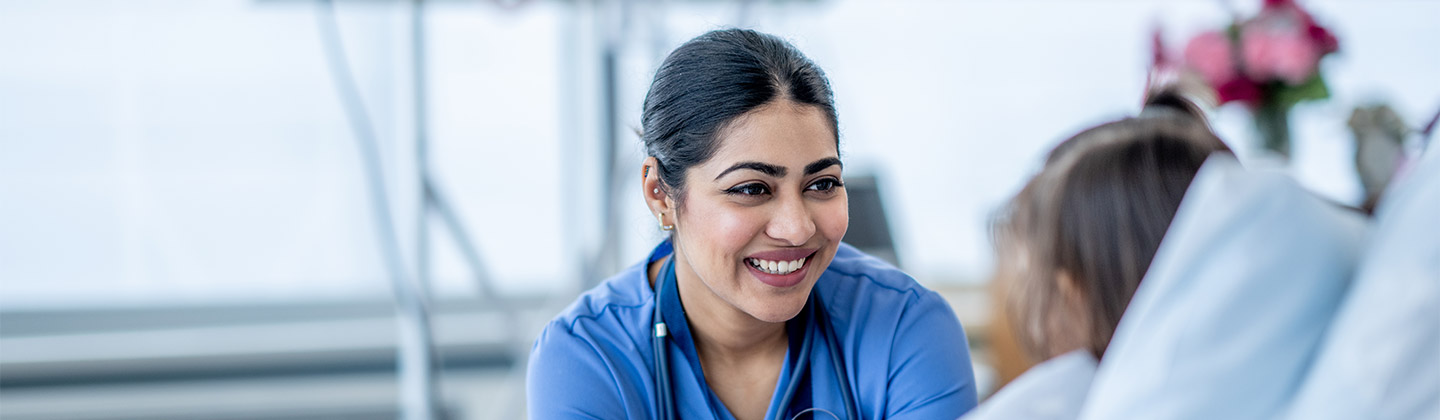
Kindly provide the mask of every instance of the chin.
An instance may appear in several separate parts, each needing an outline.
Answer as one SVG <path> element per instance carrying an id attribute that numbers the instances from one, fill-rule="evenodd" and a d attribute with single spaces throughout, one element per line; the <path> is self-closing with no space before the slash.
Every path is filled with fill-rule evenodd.
<path id="1" fill-rule="evenodd" d="M 754 310 L 746 312 L 757 319 L 765 322 L 776 323 L 786 322 L 794 318 L 805 308 L 813 284 L 809 287 L 803 287 L 781 296 L 774 296 L 760 299 L 752 306 Z"/>
<path id="2" fill-rule="evenodd" d="M 784 312 L 772 310 L 762 313 L 750 313 L 758 320 L 770 323 L 783 323 L 795 318 L 803 308 L 803 304 L 794 309 L 794 311 Z"/>

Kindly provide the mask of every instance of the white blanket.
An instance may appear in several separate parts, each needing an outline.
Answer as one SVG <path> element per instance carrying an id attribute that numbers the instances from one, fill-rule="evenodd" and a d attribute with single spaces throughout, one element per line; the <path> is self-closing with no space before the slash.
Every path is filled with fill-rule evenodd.
<path id="1" fill-rule="evenodd" d="M 1087 350 L 1076 350 L 1054 358 L 1032 367 L 989 398 L 981 405 L 961 419 L 965 420 L 1073 420 L 1077 418 L 1097 368 L 1097 360 Z"/>
<path id="2" fill-rule="evenodd" d="M 1090 420 L 1135 419 L 1272 419 L 1280 416 L 1299 389 L 1325 331 L 1349 287 L 1362 248 L 1367 225 L 1363 215 L 1318 199 L 1284 174 L 1248 171 L 1228 156 L 1217 155 L 1209 159 L 1195 178 L 1146 276 L 1123 317 L 1099 370 L 1080 418 Z"/>
<path id="3" fill-rule="evenodd" d="M 1433 146 L 1426 158 L 1412 172 L 1392 186 L 1377 210 L 1375 231 L 1353 285 L 1322 346 L 1319 356 L 1288 417 L 1295 420 L 1330 419 L 1440 419 L 1440 147 Z"/>

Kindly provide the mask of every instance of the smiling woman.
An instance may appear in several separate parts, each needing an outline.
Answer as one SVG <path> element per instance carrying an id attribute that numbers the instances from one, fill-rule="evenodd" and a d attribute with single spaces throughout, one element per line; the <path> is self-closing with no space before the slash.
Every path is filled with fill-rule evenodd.
<path id="1" fill-rule="evenodd" d="M 584 294 L 546 327 L 533 348 L 527 380 L 531 418 L 649 418 L 790 419 L 805 414 L 829 413 L 838 418 L 957 418 L 976 404 L 976 392 L 964 332 L 947 303 L 898 269 L 842 243 L 849 221 L 838 143 L 838 125 L 829 84 L 820 68 L 781 39 L 745 29 L 710 32 L 682 45 L 662 63 L 644 103 L 643 128 L 647 156 L 640 168 L 642 196 L 663 230 L 672 232 L 646 259 Z"/>

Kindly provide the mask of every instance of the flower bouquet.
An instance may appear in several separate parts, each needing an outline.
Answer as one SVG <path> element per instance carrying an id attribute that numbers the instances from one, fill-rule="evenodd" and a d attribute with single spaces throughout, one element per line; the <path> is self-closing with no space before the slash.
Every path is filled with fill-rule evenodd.
<path id="1" fill-rule="evenodd" d="M 1223 30 L 1204 32 L 1193 37 L 1184 48 L 1182 67 L 1196 73 L 1215 90 L 1219 104 L 1238 102 L 1250 109 L 1264 147 L 1287 159 L 1290 155 L 1289 110 L 1300 101 L 1328 99 L 1329 93 L 1319 69 L 1320 59 L 1338 50 L 1337 40 L 1327 29 L 1317 24 L 1311 16 L 1293 0 L 1264 0 L 1262 7 L 1256 15 L 1247 19 L 1237 18 Z"/>

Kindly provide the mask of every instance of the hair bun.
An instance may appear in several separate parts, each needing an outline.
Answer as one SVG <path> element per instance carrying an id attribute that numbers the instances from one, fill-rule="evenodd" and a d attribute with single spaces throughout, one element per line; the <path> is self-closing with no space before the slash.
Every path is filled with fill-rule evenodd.
<path id="1" fill-rule="evenodd" d="M 1168 114 L 1175 113 L 1208 124 L 1206 114 L 1200 103 L 1214 105 L 1214 91 L 1199 80 L 1182 78 L 1173 81 L 1148 88 L 1141 111 L 1142 117 L 1158 114 Z"/>

